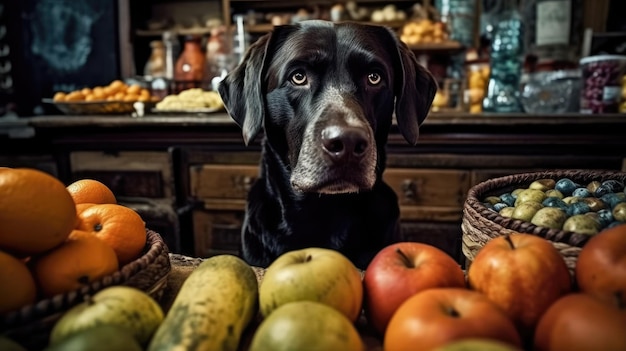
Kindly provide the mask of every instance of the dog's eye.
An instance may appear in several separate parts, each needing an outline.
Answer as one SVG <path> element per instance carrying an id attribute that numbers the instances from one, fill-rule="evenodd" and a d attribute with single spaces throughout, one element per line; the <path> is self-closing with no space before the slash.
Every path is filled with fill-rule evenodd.
<path id="1" fill-rule="evenodd" d="M 296 71 L 291 77 L 291 81 L 296 85 L 305 85 L 307 82 L 307 78 L 306 74 L 302 71 Z"/>
<path id="2" fill-rule="evenodd" d="M 380 75 L 380 74 L 374 72 L 368 74 L 368 82 L 372 85 L 376 85 L 380 83 L 382 79 L 382 78 Z"/>

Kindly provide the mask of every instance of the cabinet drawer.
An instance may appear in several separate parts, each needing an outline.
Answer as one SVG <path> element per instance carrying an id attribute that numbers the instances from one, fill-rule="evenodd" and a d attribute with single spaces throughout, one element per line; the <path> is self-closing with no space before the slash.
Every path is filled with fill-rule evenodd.
<path id="1" fill-rule="evenodd" d="M 401 212 L 401 219 L 447 221 L 455 221 L 460 220 L 462 213 L 462 208 L 470 183 L 470 172 L 459 170 L 440 170 L 397 168 L 390 168 L 385 171 L 384 179 L 397 194 Z"/>
<path id="2" fill-rule="evenodd" d="M 196 257 L 208 257 L 219 254 L 226 253 L 239 255 L 241 242 L 241 230 L 244 214 L 242 211 L 219 211 L 215 210 L 211 211 L 197 210 L 193 212 L 194 242 L 194 249 Z"/>
<path id="3" fill-rule="evenodd" d="M 258 176 L 258 165 L 201 165 L 191 166 L 190 173 L 190 190 L 191 196 L 200 199 L 212 198 L 245 200 L 252 185 Z"/>
<path id="4" fill-rule="evenodd" d="M 122 152 L 114 153 L 79 151 L 70 153 L 71 171 L 73 179 L 91 178 L 99 180 L 109 186 L 118 197 L 140 197 L 162 199 L 173 197 L 173 181 L 169 155 L 161 152 Z"/>

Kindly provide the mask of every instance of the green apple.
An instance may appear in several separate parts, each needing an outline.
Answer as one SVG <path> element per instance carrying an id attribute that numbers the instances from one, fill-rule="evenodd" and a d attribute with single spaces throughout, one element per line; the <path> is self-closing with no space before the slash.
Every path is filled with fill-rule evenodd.
<path id="1" fill-rule="evenodd" d="M 142 351 L 142 348 L 129 330 L 117 326 L 107 325 L 100 325 L 82 330 L 45 349 L 44 351 L 70 351 L 74 350 L 105 351 Z"/>
<path id="2" fill-rule="evenodd" d="M 297 301 L 282 305 L 264 320 L 255 331 L 248 351 L 264 351 L 319 350 L 364 351 L 364 344 L 353 323 L 344 315 L 335 309 L 322 303 L 311 301 Z"/>
<path id="3" fill-rule="evenodd" d="M 259 288 L 259 300 L 261 313 L 265 317 L 269 316 L 273 311 L 282 305 L 291 302 L 304 300 L 321 302 L 330 306 L 341 312 L 352 322 L 356 321 L 361 311 L 363 296 L 363 289 L 360 272 L 349 259 L 337 251 L 329 249 L 313 247 L 286 252 L 275 260 L 267 269 Z"/>
<path id="4" fill-rule="evenodd" d="M 496 340 L 484 338 L 469 338 L 455 341 L 437 348 L 432 351 L 521 351 L 521 349 L 513 345 L 509 344 Z"/>
<path id="5" fill-rule="evenodd" d="M 111 286 L 99 291 L 87 300 L 73 307 L 63 314 L 52 329 L 50 337 L 50 344 L 54 345 L 71 336 L 86 329 L 96 326 L 107 325 L 120 327 L 129 331 L 141 345 L 145 345 L 165 317 L 159 304 L 149 295 L 141 290 L 126 286 Z"/>

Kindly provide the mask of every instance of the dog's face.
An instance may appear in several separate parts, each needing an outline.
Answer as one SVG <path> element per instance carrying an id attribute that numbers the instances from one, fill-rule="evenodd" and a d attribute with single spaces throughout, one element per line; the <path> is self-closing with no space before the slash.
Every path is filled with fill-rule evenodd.
<path id="1" fill-rule="evenodd" d="M 294 191 L 306 193 L 345 193 L 366 190 L 372 187 L 384 168 L 383 154 L 394 109 L 400 129 L 409 142 L 416 144 L 419 126 L 426 117 L 436 90 L 436 84 L 432 76 L 417 63 L 413 55 L 388 28 L 350 23 L 338 24 L 321 21 L 308 21 L 295 25 L 281 26 L 252 44 L 243 61 L 220 85 L 219 90 L 228 112 L 243 129 L 244 140 L 248 143 L 263 127 L 267 145 L 277 153 L 284 164 Z"/>

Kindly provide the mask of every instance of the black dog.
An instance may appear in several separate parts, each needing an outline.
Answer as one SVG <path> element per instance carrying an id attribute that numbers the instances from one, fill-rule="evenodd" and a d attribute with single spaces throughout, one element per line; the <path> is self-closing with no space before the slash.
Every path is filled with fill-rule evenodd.
<path id="1" fill-rule="evenodd" d="M 242 232 L 243 257 L 251 265 L 266 267 L 276 258 L 287 251 L 309 247 L 323 247 L 337 250 L 347 256 L 357 267 L 364 269 L 376 253 L 397 238 L 399 211 L 396 194 L 381 179 L 386 160 L 385 148 L 394 110 L 399 130 L 410 144 L 417 144 L 419 126 L 428 114 L 437 86 L 431 74 L 419 65 L 413 53 L 387 27 L 350 23 L 334 24 L 330 22 L 315 20 L 278 27 L 251 45 L 242 62 L 220 84 L 219 91 L 229 114 L 242 129 L 246 145 L 263 129 L 264 135 L 259 177 L 249 192 L 247 210 Z"/>

